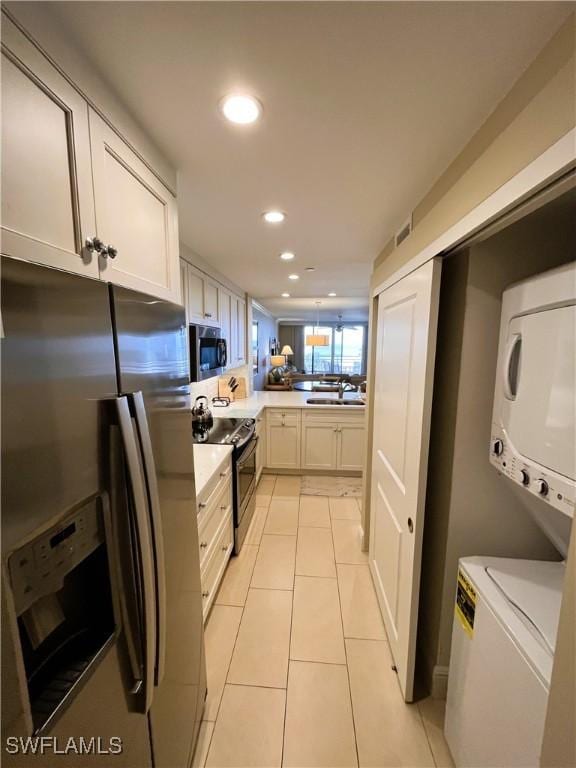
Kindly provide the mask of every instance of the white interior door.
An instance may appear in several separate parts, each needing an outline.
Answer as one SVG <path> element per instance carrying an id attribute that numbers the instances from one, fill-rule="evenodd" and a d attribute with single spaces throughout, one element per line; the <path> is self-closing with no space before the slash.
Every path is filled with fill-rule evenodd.
<path id="1" fill-rule="evenodd" d="M 413 691 L 421 556 L 429 437 L 441 264 L 440 260 L 432 260 L 381 293 L 378 298 L 376 359 L 374 394 L 374 421 L 371 502 L 370 565 L 404 699 L 412 701 Z"/>

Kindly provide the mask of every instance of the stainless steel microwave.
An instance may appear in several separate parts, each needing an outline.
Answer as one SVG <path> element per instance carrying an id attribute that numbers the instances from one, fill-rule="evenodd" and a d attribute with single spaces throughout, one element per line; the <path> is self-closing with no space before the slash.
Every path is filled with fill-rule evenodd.
<path id="1" fill-rule="evenodd" d="M 197 382 L 223 373 L 227 364 L 227 344 L 226 339 L 222 338 L 222 334 L 219 328 L 190 324 L 189 329 L 190 359 L 190 382 Z"/>

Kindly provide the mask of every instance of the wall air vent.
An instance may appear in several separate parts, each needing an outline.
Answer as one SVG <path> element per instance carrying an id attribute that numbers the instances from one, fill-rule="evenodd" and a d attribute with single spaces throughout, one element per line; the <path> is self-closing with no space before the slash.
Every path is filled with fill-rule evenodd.
<path id="1" fill-rule="evenodd" d="M 408 237 L 412 230 L 412 214 L 404 223 L 400 229 L 395 236 L 395 247 L 397 247 Z"/>

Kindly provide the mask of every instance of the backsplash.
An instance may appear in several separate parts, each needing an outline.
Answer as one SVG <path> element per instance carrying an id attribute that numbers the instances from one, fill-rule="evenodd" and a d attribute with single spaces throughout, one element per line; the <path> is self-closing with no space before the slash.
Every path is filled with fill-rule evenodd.
<path id="1" fill-rule="evenodd" d="M 207 397 L 211 404 L 212 398 L 218 396 L 218 384 L 219 376 L 215 376 L 200 382 L 190 383 L 190 390 L 192 405 L 196 397 L 203 395 Z M 226 371 L 225 377 L 237 376 L 235 377 L 243 376 L 246 380 L 248 397 L 252 392 L 252 370 L 250 365 L 246 365 Z"/>

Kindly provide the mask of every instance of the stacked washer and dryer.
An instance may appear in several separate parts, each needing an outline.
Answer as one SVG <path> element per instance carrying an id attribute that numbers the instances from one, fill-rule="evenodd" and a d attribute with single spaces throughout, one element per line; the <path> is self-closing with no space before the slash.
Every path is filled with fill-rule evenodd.
<path id="1" fill-rule="evenodd" d="M 525 505 L 559 553 L 557 562 L 548 562 L 488 557 L 469 557 L 460 559 L 451 651 L 445 725 L 445 732 L 456 766 L 538 766 L 552 670 L 568 548 L 576 494 L 575 416 L 576 392 L 575 385 L 576 265 L 572 263 L 518 283 L 504 292 L 503 299 L 489 461 L 513 486 Z"/>

